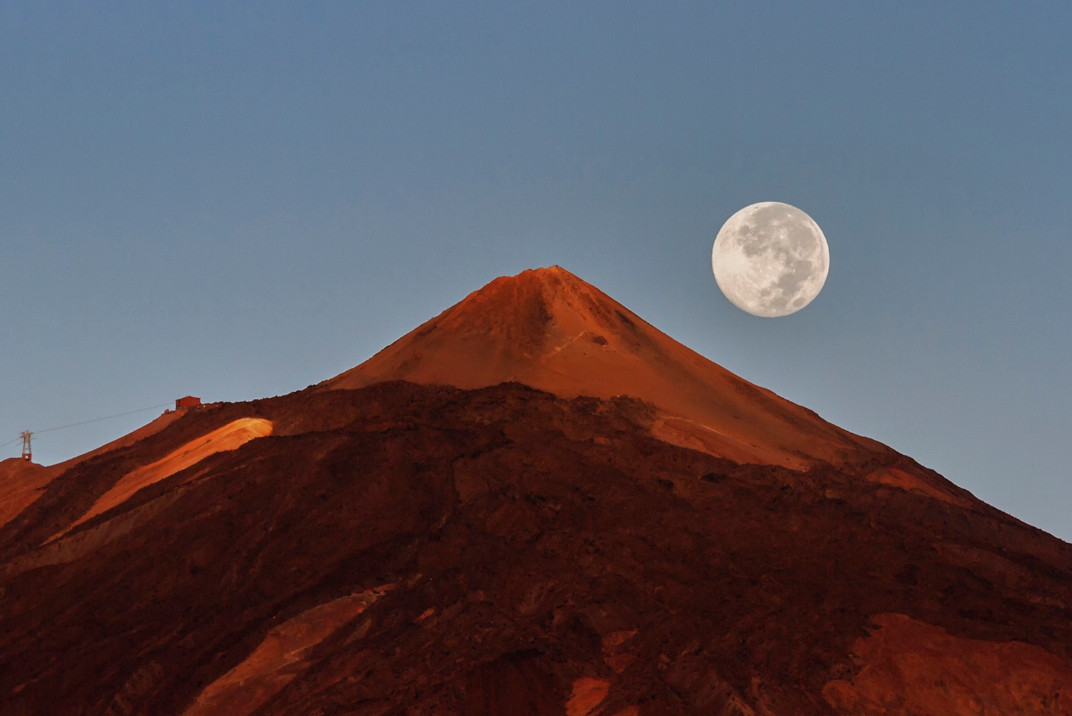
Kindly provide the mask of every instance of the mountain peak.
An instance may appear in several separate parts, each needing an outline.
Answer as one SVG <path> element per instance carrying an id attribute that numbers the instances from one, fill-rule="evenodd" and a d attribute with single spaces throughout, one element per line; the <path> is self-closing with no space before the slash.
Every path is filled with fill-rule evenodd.
<path id="1" fill-rule="evenodd" d="M 452 379 L 462 381 L 461 387 L 480 387 L 504 380 L 515 380 L 532 369 L 533 363 L 548 360 L 572 342 L 585 340 L 598 346 L 608 346 L 611 338 L 632 332 L 632 328 L 640 319 L 598 289 L 558 265 L 546 268 L 530 269 L 513 276 L 498 277 L 460 302 L 414 332 L 424 335 L 433 330 L 440 334 L 449 333 L 456 339 L 484 343 L 492 342 L 497 366 L 482 365 L 479 375 L 453 375 Z"/>
<path id="2" fill-rule="evenodd" d="M 835 427 L 809 411 L 740 378 L 667 336 L 594 286 L 556 265 L 497 278 L 393 343 L 362 364 L 320 385 L 320 389 L 353 389 L 388 380 L 404 380 L 421 384 L 441 384 L 470 389 L 514 381 L 564 397 L 589 396 L 606 399 L 625 395 L 651 403 L 658 411 L 651 428 L 661 439 L 739 461 L 778 464 L 802 469 L 817 462 L 844 463 L 861 449 L 872 454 L 877 444 Z"/>

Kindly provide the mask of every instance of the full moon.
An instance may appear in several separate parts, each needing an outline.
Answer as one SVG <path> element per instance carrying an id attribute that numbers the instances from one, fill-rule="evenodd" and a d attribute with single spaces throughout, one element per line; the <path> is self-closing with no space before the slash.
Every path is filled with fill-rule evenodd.
<path id="1" fill-rule="evenodd" d="M 781 202 L 761 202 L 743 208 L 729 218 L 717 234 L 712 251 L 712 269 L 719 288 L 734 305 L 751 314 L 763 317 L 777 317 L 792 314 L 807 306 L 821 291 L 829 272 L 829 248 L 823 232 L 810 216 L 796 207 Z"/>

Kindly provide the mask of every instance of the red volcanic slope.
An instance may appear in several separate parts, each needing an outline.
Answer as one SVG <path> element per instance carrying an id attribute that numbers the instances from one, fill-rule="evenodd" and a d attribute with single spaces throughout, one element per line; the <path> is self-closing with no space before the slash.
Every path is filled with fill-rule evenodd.
<path id="1" fill-rule="evenodd" d="M 654 428 L 661 437 L 742 462 L 757 462 L 802 467 L 820 462 L 845 462 L 875 451 L 881 446 L 823 421 L 812 412 L 740 378 L 670 338 L 608 296 L 558 266 L 499 278 L 404 336 L 361 365 L 322 384 L 325 389 L 362 387 L 390 379 L 475 389 L 513 380 L 563 397 L 592 396 L 607 399 L 620 395 L 634 396 L 659 407 L 661 414 Z"/>
<path id="2" fill-rule="evenodd" d="M 564 397 L 590 396 L 607 399 L 622 395 L 641 399 L 657 409 L 646 426 L 657 439 L 742 463 L 762 463 L 802 469 L 822 463 L 857 467 L 890 450 L 876 441 L 855 435 L 821 419 L 817 414 L 739 377 L 667 336 L 606 294 L 562 268 L 555 266 L 498 278 L 404 336 L 362 364 L 319 385 L 320 390 L 360 388 L 390 379 L 471 389 L 515 381 Z M 902 463 L 863 473 L 867 479 L 960 504 L 970 495 L 916 464 Z"/>
<path id="3" fill-rule="evenodd" d="M 1072 547 L 997 511 L 909 459 L 738 378 L 671 340 L 594 288 L 554 267 L 496 280 L 350 372 L 297 394 L 173 414 L 79 459 L 48 468 L 13 460 L 0 462 L 0 714 L 473 714 L 557 716 L 1052 714 L 1072 716 Z"/>
<path id="4" fill-rule="evenodd" d="M 0 527 L 15 517 L 43 494 L 48 484 L 53 478 L 82 461 L 107 452 L 132 445 L 145 438 L 158 432 L 175 420 L 181 414 L 169 412 L 132 432 L 96 449 L 53 466 L 46 467 L 17 458 L 0 461 Z"/>
<path id="5" fill-rule="evenodd" d="M 5 524 L 34 502 L 44 492 L 46 485 L 59 473 L 56 469 L 34 464 L 20 458 L 11 458 L 0 462 L 0 527 Z"/>

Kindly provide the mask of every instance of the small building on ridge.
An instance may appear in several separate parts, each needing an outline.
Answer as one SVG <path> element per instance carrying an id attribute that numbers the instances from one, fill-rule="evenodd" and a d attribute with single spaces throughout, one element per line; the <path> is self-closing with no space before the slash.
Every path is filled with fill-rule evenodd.
<path id="1" fill-rule="evenodd" d="M 189 396 L 185 396 L 175 400 L 175 410 L 200 406 L 202 401 L 199 397 Z"/>

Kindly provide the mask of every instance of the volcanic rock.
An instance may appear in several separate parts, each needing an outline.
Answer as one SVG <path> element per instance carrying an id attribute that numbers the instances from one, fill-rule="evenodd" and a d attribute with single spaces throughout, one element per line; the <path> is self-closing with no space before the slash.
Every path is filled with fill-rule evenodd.
<path id="1" fill-rule="evenodd" d="M 556 267 L 498 279 L 346 374 L 288 396 L 190 410 L 83 458 L 53 467 L 0 462 L 4 523 L 0 528 L 0 714 L 528 714 L 564 716 L 639 716 L 675 714 L 1072 714 L 1072 546 L 1001 513 L 901 454 L 833 425 L 687 350 L 582 280 Z"/>

